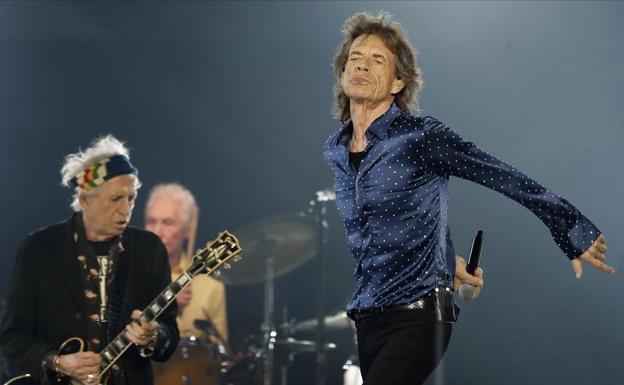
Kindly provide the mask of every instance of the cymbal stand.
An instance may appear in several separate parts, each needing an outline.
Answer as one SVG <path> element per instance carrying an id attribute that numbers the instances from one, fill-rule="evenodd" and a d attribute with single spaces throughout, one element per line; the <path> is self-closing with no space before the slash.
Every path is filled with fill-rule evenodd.
<path id="1" fill-rule="evenodd" d="M 274 360 L 274 365 L 279 367 L 277 382 L 280 385 L 288 385 L 288 368 L 291 362 L 293 361 L 295 353 L 290 351 L 287 346 L 283 346 L 282 349 L 277 348 L 277 354 Z M 288 340 L 291 334 L 291 325 L 288 319 L 288 310 L 285 305 L 282 309 L 282 322 L 279 326 L 277 336 L 278 340 Z"/>
<path id="2" fill-rule="evenodd" d="M 319 250 L 318 254 L 320 258 L 319 276 L 317 290 L 317 299 L 316 314 L 317 322 L 315 343 L 316 341 L 316 385 L 326 385 L 327 352 L 325 346 L 325 310 L 326 294 L 327 272 L 327 256 L 326 247 L 328 239 L 327 202 L 335 200 L 336 196 L 334 191 L 330 189 L 326 189 L 316 192 L 316 199 L 310 203 L 315 206 L 316 210 L 319 227 Z"/>
<path id="3" fill-rule="evenodd" d="M 264 306 L 264 319 L 262 327 L 263 335 L 264 359 L 263 385 L 271 385 L 272 381 L 274 359 L 275 341 L 277 334 L 273 320 L 274 314 L 274 276 L 273 257 L 267 256 L 265 262 Z"/>

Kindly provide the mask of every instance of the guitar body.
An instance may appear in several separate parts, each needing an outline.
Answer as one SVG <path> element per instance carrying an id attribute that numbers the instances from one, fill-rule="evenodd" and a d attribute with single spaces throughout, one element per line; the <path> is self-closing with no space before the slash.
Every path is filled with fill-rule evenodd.
<path id="1" fill-rule="evenodd" d="M 63 342 L 59 349 L 57 355 L 64 355 L 76 353 L 84 351 L 86 345 L 84 341 L 77 337 L 73 337 Z M 45 382 L 45 384 L 56 385 L 69 385 L 78 384 L 78 382 L 73 383 L 71 377 L 64 376 L 54 372 L 49 372 Z M 5 385 L 43 385 L 38 381 L 36 380 L 29 374 L 19 376 L 15 377 L 4 384 Z"/>
<path id="2" fill-rule="evenodd" d="M 65 355 L 77 353 L 85 351 L 87 346 L 84 340 L 78 337 L 73 337 L 68 339 L 62 343 L 58 350 L 57 355 Z M 47 380 L 47 383 L 51 385 L 80 385 L 80 382 L 69 377 L 60 374 L 55 372 L 49 372 Z M 99 384 L 104 385 L 106 384 L 106 378 L 101 378 Z"/>
<path id="3" fill-rule="evenodd" d="M 40 385 L 40 383 L 32 378 L 29 374 L 19 376 L 15 377 L 4 384 L 5 385 Z"/>

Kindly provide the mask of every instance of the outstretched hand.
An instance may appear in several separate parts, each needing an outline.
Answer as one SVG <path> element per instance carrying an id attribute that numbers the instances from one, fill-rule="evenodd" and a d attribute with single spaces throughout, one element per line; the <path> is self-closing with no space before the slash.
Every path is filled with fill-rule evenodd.
<path id="1" fill-rule="evenodd" d="M 573 259 L 571 262 L 577 279 L 580 279 L 583 273 L 582 262 L 587 263 L 596 268 L 607 273 L 611 274 L 615 273 L 615 269 L 613 267 L 609 266 L 604 263 L 606 256 L 607 249 L 605 237 L 601 234 L 595 242 L 582 254 L 577 258 Z"/>

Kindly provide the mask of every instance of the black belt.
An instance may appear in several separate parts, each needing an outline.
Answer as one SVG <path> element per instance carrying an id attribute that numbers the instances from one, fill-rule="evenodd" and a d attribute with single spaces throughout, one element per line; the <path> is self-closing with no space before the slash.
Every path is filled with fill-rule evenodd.
<path id="1" fill-rule="evenodd" d="M 434 310 L 434 302 L 433 297 L 429 296 L 417 300 L 417 301 L 407 304 L 393 305 L 363 310 L 353 310 L 348 313 L 348 317 L 354 321 L 358 321 L 378 315 L 391 313 L 399 311 L 412 310 Z"/>

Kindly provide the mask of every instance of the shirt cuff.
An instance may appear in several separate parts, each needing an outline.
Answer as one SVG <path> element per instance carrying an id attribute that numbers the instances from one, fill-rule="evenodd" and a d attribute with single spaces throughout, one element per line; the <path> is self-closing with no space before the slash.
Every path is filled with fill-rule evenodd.
<path id="1" fill-rule="evenodd" d="M 573 227 L 565 235 L 564 239 L 557 243 L 567 256 L 571 260 L 578 258 L 582 254 L 595 242 L 601 233 L 601 231 L 590 221 L 586 217 L 581 216 Z"/>

